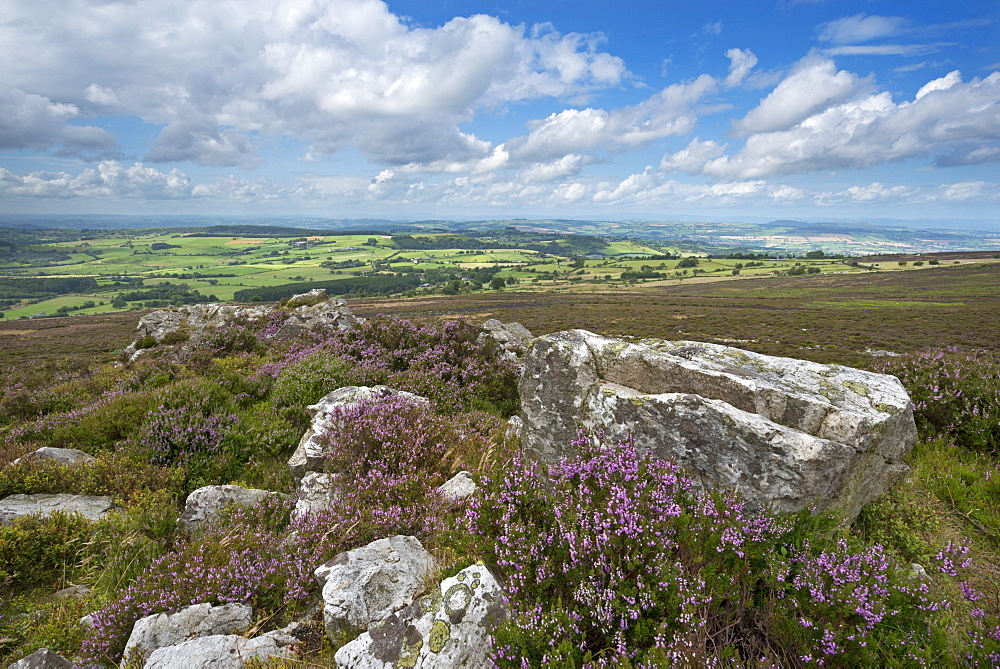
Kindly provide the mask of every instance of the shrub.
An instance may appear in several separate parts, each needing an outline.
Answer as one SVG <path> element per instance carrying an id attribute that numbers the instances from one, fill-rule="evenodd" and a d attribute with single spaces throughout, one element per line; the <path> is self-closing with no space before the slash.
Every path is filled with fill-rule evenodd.
<path id="1" fill-rule="evenodd" d="M 80 558 L 84 552 L 86 543 L 93 528 L 93 523 L 74 513 L 57 512 L 45 517 L 35 514 L 17 518 L 9 525 L 0 526 L 0 585 L 6 590 L 10 588 L 21 589 L 39 585 L 52 586 L 73 577 L 78 569 Z"/>
<path id="2" fill-rule="evenodd" d="M 581 456 L 565 461 L 545 476 L 538 468 L 514 466 L 500 479 L 488 483 L 484 497 L 471 503 L 466 522 L 473 543 L 506 583 L 514 615 L 496 632 L 496 662 L 501 666 L 713 666 L 717 663 L 794 665 L 881 666 L 947 662 L 957 651 L 994 662 L 1000 647 L 997 620 L 977 608 L 965 619 L 967 638 L 948 636 L 957 608 L 926 582 L 911 578 L 910 568 L 878 545 L 857 548 L 845 540 L 833 541 L 808 513 L 784 520 L 748 511 L 732 496 L 694 494 L 692 483 L 668 463 L 637 453 L 629 443 L 602 448 L 583 438 L 574 443 Z M 939 572 L 954 577 L 968 565 L 961 547 L 947 546 L 931 560 Z M 964 606 L 982 597 L 963 584 Z"/>
<path id="3" fill-rule="evenodd" d="M 979 350 L 966 351 L 956 348 L 926 350 L 883 361 L 877 367 L 878 371 L 897 375 L 911 395 L 918 429 L 925 438 L 943 436 L 966 448 L 985 451 L 996 454 L 1000 448 L 1000 358 L 995 353 Z"/>

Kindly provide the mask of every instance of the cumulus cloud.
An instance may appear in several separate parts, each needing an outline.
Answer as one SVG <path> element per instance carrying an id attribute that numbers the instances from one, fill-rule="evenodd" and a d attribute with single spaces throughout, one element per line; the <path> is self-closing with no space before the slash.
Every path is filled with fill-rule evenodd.
<path id="1" fill-rule="evenodd" d="M 55 102 L 46 97 L 28 93 L 18 88 L 0 87 L 0 148 L 19 150 L 23 149 L 46 150 L 54 146 L 60 147 L 57 155 L 92 158 L 108 157 L 119 155 L 118 144 L 114 137 L 104 129 L 85 125 L 71 125 L 70 121 L 80 116 L 80 110 L 73 104 Z"/>
<path id="2" fill-rule="evenodd" d="M 156 162 L 188 160 L 203 164 L 243 165 L 253 158 L 249 134 L 295 137 L 309 144 L 315 155 L 332 153 L 352 144 L 374 160 L 396 163 L 469 158 L 476 148 L 457 128 L 480 111 L 540 97 L 575 97 L 622 83 L 630 76 L 622 60 L 600 50 L 601 36 L 557 33 L 551 26 L 515 27 L 489 15 L 462 16 L 434 28 L 410 27 L 378 0 L 244 0 L 236 11 L 227 3 L 176 0 L 139 0 L 127 3 L 94 3 L 87 0 L 40 0 L 30 3 L 6 3 L 6 19 L 0 26 L 0 69 L 9 83 L 66 108 L 134 115 L 165 128 L 145 159 Z M 52 147 L 62 140 L 57 133 L 35 133 L 38 141 Z M 0 133 L 17 134 L 7 120 L 0 118 Z"/>
<path id="3" fill-rule="evenodd" d="M 1000 71 L 965 83 L 957 71 L 925 84 L 912 101 L 894 102 L 890 93 L 872 91 L 869 83 L 848 72 L 836 72 L 832 62 L 811 57 L 779 84 L 772 93 L 735 125 L 749 136 L 737 153 L 722 155 L 718 144 L 693 141 L 685 150 L 663 157 L 662 168 L 728 179 L 752 179 L 818 171 L 862 168 L 915 158 L 930 158 L 939 166 L 986 163 L 1000 158 Z M 819 91 L 817 84 L 826 81 L 841 84 Z"/>
<path id="4" fill-rule="evenodd" d="M 838 70 L 832 60 L 811 54 L 799 62 L 785 78 L 753 109 L 745 116 L 733 124 L 734 132 L 741 135 L 782 130 L 794 126 L 817 112 L 833 104 L 855 96 L 860 92 L 871 88 L 871 82 L 845 70 Z"/>

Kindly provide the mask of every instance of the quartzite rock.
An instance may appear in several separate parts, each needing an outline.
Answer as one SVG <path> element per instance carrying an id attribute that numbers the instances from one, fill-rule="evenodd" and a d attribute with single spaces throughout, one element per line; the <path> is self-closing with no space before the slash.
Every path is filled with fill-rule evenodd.
<path id="1" fill-rule="evenodd" d="M 168 613 L 160 613 L 145 617 L 136 622 L 128 639 L 122 660 L 124 664 L 133 659 L 137 652 L 141 652 L 141 657 L 147 658 L 157 649 L 174 646 L 195 638 L 216 635 L 227 635 L 248 630 L 252 622 L 252 608 L 242 604 L 232 603 L 221 606 L 213 606 L 207 603 L 201 603 Z"/>
<path id="2" fill-rule="evenodd" d="M 308 471 L 323 471 L 326 461 L 326 447 L 321 437 L 336 425 L 336 416 L 331 417 L 330 413 L 345 409 L 363 402 L 373 403 L 396 397 L 408 398 L 415 403 L 428 404 L 427 399 L 408 392 L 395 390 L 386 386 L 349 386 L 340 388 L 329 393 L 316 403 L 306 408 L 312 417 L 311 426 L 304 434 L 288 463 L 293 477 L 299 481 Z"/>
<path id="3" fill-rule="evenodd" d="M 365 630 L 369 625 L 410 604 L 423 589 L 427 578 L 436 565 L 433 556 L 425 550 L 415 537 L 398 535 L 373 542 L 363 547 L 342 553 L 315 570 L 315 576 L 321 585 L 324 604 L 324 618 L 328 636 L 335 642 Z"/>
<path id="4" fill-rule="evenodd" d="M 865 504 L 883 493 L 908 470 L 903 461 L 915 441 L 916 433 L 909 397 L 897 378 L 839 366 L 768 356 L 714 344 L 652 340 L 636 344 L 575 329 L 535 339 L 527 357 L 519 386 L 524 423 L 519 432 L 528 457 L 543 463 L 556 463 L 567 451 L 579 428 L 604 433 L 606 442 L 632 437 L 637 447 L 682 465 L 701 486 L 736 489 L 750 502 L 787 512 L 814 507 L 838 512 L 851 521 Z"/>
<path id="5" fill-rule="evenodd" d="M 339 649 L 335 656 L 336 666 L 343 669 L 393 669 L 397 667 L 448 669 L 455 667 L 488 667 L 492 644 L 492 631 L 505 620 L 508 614 L 503 593 L 491 573 L 483 565 L 474 565 L 445 580 L 431 593 L 420 598 L 411 605 L 369 627 L 368 631 Z"/>
<path id="6" fill-rule="evenodd" d="M 200 488 L 191 492 L 186 499 L 184 512 L 178 520 L 179 524 L 190 529 L 197 528 L 214 519 L 222 509 L 231 503 L 246 506 L 252 506 L 270 497 L 283 497 L 277 493 L 271 491 L 259 489 L 249 489 L 234 485 L 214 485 Z"/>
<path id="7" fill-rule="evenodd" d="M 10 524 L 18 517 L 37 513 L 43 516 L 48 516 L 56 512 L 78 513 L 88 520 L 97 521 L 113 508 L 112 498 L 105 496 L 90 496 L 70 494 L 55 494 L 42 493 L 38 494 L 15 494 L 0 500 L 0 524 Z"/>

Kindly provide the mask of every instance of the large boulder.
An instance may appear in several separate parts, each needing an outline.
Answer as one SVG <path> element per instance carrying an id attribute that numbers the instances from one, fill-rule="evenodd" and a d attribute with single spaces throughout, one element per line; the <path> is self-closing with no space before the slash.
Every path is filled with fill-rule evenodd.
<path id="1" fill-rule="evenodd" d="M 281 307 L 270 305 L 248 306 L 214 303 L 181 306 L 175 309 L 156 310 L 142 316 L 137 327 L 137 339 L 124 350 L 125 359 L 133 360 L 149 347 L 158 344 L 197 341 L 221 328 L 231 327 L 235 323 L 260 324 L 278 313 L 285 317 L 274 336 L 278 338 L 288 338 L 303 330 L 315 330 L 322 327 L 348 329 L 363 320 L 353 315 L 345 300 L 327 296 L 325 289 L 318 289 L 289 298 Z"/>
<path id="2" fill-rule="evenodd" d="M 315 570 L 315 575 L 321 586 L 324 605 L 324 620 L 328 636 L 336 643 L 356 635 L 393 612 L 408 606 L 425 587 L 427 578 L 435 567 L 435 561 L 415 537 L 399 535 L 375 541 L 360 548 L 341 553 Z"/>
<path id="3" fill-rule="evenodd" d="M 216 635 L 230 635 L 236 632 L 242 633 L 249 629 L 253 618 L 252 608 L 242 604 L 234 603 L 218 606 L 202 603 L 171 612 L 156 614 L 144 617 L 136 622 L 127 641 L 122 661 L 128 663 L 137 658 L 146 659 L 157 649 L 174 646 L 195 638 Z"/>
<path id="4" fill-rule="evenodd" d="M 364 402 L 373 403 L 391 398 L 404 397 L 415 403 L 428 404 L 427 399 L 405 391 L 396 390 L 385 386 L 379 385 L 374 387 L 360 386 L 349 386 L 340 388 L 329 393 L 315 404 L 306 407 L 312 418 L 311 426 L 304 434 L 288 463 L 291 473 L 296 480 L 301 480 L 307 472 L 320 472 L 324 470 L 327 450 L 322 436 L 336 426 L 336 410 L 342 410 Z"/>
<path id="5" fill-rule="evenodd" d="M 504 595 L 491 573 L 483 565 L 474 565 L 443 581 L 438 588 L 396 613 L 390 615 L 338 650 L 334 658 L 337 667 L 345 669 L 393 669 L 397 667 L 448 669 L 455 667 L 489 667 L 492 644 L 491 632 L 507 618 L 508 613 Z"/>
<path id="6" fill-rule="evenodd" d="M 212 635 L 191 639 L 175 645 L 159 648 L 151 654 L 144 665 L 145 669 L 188 669 L 196 667 L 212 667 L 216 669 L 238 669 L 249 664 L 256 666 L 271 666 L 266 663 L 272 659 L 294 658 L 294 647 L 308 632 L 307 627 L 293 622 L 290 626 L 249 639 L 238 635 Z"/>
<path id="7" fill-rule="evenodd" d="M 524 423 L 519 432 L 528 458 L 544 463 L 555 463 L 566 454 L 579 429 L 603 434 L 606 442 L 632 438 L 638 448 L 682 465 L 703 488 L 734 489 L 752 504 L 788 513 L 812 507 L 834 511 L 850 522 L 865 504 L 881 495 L 908 470 L 903 461 L 917 438 L 909 397 L 897 378 L 839 366 L 763 355 L 715 344 L 653 340 L 635 343 L 604 337 L 579 329 L 543 336 L 533 342 L 519 386 Z"/>
<path id="8" fill-rule="evenodd" d="M 34 514 L 48 516 L 56 512 L 78 513 L 88 520 L 97 521 L 104 517 L 113 507 L 112 498 L 105 496 L 88 496 L 84 495 L 40 493 L 41 494 L 15 494 L 0 500 L 0 524 L 11 524 L 17 517 Z"/>
<path id="9" fill-rule="evenodd" d="M 221 510 L 231 503 L 243 506 L 252 506 L 266 499 L 273 497 L 282 497 L 282 495 L 271 491 L 259 489 L 250 489 L 234 485 L 214 485 L 200 488 L 191 492 L 186 499 L 184 513 L 177 519 L 180 525 L 189 529 L 196 529 L 215 519 Z"/>

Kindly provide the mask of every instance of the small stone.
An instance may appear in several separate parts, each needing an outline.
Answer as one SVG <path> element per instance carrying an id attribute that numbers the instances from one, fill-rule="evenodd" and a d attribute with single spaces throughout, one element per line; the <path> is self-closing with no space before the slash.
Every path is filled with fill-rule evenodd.
<path id="1" fill-rule="evenodd" d="M 76 665 L 60 655 L 46 648 L 42 648 L 14 663 L 10 665 L 8 669 L 74 669 Z"/>
<path id="2" fill-rule="evenodd" d="M 12 464 L 17 464 L 30 461 L 39 460 L 48 460 L 57 462 L 68 465 L 73 464 L 86 464 L 95 461 L 94 457 L 83 451 L 78 449 L 71 449 L 48 447 L 42 447 L 32 452 L 15 460 Z"/>
<path id="3" fill-rule="evenodd" d="M 461 503 L 474 494 L 478 488 L 472 478 L 470 473 L 466 471 L 461 471 L 445 483 L 438 487 L 438 491 L 451 503 Z"/>

